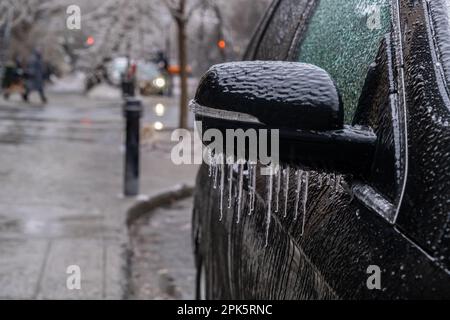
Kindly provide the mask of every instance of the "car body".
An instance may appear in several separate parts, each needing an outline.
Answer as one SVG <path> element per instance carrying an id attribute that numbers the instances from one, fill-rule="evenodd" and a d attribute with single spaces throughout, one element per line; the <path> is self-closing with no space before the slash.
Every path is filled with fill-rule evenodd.
<path id="1" fill-rule="evenodd" d="M 243 176 L 244 189 L 239 206 L 236 200 L 221 213 L 219 209 L 221 198 L 208 165 L 204 164 L 198 173 L 193 216 L 193 237 L 197 270 L 197 293 L 199 298 L 218 299 L 429 299 L 450 298 L 450 52 L 448 44 L 450 30 L 448 5 L 445 0 L 421 1 L 398 0 L 388 1 L 275 0 L 270 6 L 248 47 L 244 60 L 302 61 L 319 66 L 332 76 L 342 94 L 346 124 L 371 128 L 376 135 L 375 150 L 364 179 L 348 174 L 309 171 L 309 186 L 302 216 L 295 220 L 293 213 L 298 202 L 296 184 L 289 185 L 287 206 L 269 211 L 271 224 L 267 224 L 267 211 L 276 206 L 271 186 L 277 179 L 257 176 L 255 209 L 251 213 L 248 169 Z M 236 166 L 232 166 L 231 198 L 235 200 L 239 184 Z M 304 172 L 285 165 L 291 181 L 295 181 Z M 370 284 L 377 271 L 381 286 L 373 288 Z M 238 224 L 236 217 L 238 209 L 245 213 Z M 353 154 L 347 153 L 342 157 L 351 158 Z"/>

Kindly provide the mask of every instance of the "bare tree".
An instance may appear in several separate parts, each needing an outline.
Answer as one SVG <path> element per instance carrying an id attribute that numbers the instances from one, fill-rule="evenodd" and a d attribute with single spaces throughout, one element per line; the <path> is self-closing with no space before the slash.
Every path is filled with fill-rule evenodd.
<path id="1" fill-rule="evenodd" d="M 13 50 L 18 48 L 20 42 L 20 48 L 24 52 L 29 51 L 35 44 L 37 40 L 32 35 L 39 23 L 45 21 L 47 28 L 53 25 L 54 19 L 59 13 L 63 12 L 63 7 L 54 0 L 43 1 L 35 0 L 2 0 L 0 3 L 0 28 L 4 32 L 0 35 L 2 54 L 2 59 L 6 58 L 11 54 Z"/>
<path id="2" fill-rule="evenodd" d="M 187 45 L 188 41 L 187 26 L 195 11 L 200 8 L 209 8 L 214 11 L 219 22 L 219 28 L 221 28 L 223 19 L 219 7 L 214 0 L 163 0 L 171 15 L 176 25 L 177 29 L 178 56 L 180 71 L 180 88 L 181 92 L 180 99 L 180 109 L 179 128 L 187 128 L 188 112 L 187 108 L 188 102 L 188 76 L 187 72 L 188 62 L 188 49 Z"/>
<path id="3" fill-rule="evenodd" d="M 102 61 L 104 57 L 109 57 L 115 54 L 122 55 L 127 55 L 137 58 L 143 58 L 150 54 L 151 48 L 158 47 L 162 47 L 164 44 L 159 36 L 162 31 L 162 17 L 168 13 L 161 14 L 164 8 L 159 2 L 144 0 L 109 0 L 100 7 L 84 15 L 83 18 L 84 27 L 95 39 L 95 45 L 80 53 L 83 59 L 84 67 L 90 67 Z"/>
<path id="4" fill-rule="evenodd" d="M 181 91 L 180 100 L 180 105 L 179 128 L 187 128 L 187 121 L 188 113 L 187 109 L 188 99 L 188 94 L 187 55 L 187 32 L 186 34 L 187 24 L 195 6 L 190 9 L 187 9 L 187 0 L 163 0 L 169 10 L 170 13 L 176 24 L 177 29 L 178 47 L 178 56 L 180 71 L 180 87 Z"/>

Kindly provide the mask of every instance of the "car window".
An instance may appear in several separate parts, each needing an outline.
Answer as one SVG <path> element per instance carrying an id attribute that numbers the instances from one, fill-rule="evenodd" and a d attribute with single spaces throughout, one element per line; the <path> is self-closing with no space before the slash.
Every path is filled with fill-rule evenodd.
<path id="1" fill-rule="evenodd" d="M 335 81 L 341 93 L 344 103 L 346 123 L 350 123 L 358 103 L 360 93 L 363 86 L 369 65 L 374 61 L 382 38 L 390 29 L 390 9 L 389 0 L 320 0 L 310 20 L 299 51 L 299 61 L 314 64 L 328 71 Z"/>
<path id="2" fill-rule="evenodd" d="M 147 80 L 151 80 L 155 78 L 159 75 L 160 72 L 155 64 L 145 63 L 139 63 L 138 66 L 137 70 L 138 78 Z"/>

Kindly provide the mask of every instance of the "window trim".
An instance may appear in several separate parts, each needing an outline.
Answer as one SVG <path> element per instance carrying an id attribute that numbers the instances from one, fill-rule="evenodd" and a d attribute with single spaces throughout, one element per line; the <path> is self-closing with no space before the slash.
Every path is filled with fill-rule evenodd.
<path id="1" fill-rule="evenodd" d="M 262 19 L 259 22 L 243 56 L 243 60 L 254 60 L 258 51 L 263 38 L 280 4 L 283 0 L 272 0 Z"/>
<path id="2" fill-rule="evenodd" d="M 294 60 L 296 61 L 300 52 L 301 43 L 303 42 L 307 29 L 308 24 L 306 23 L 303 26 L 300 22 L 298 24 L 289 50 L 287 59 L 291 61 Z M 306 12 L 303 13 L 304 17 L 303 21 L 308 22 L 309 24 L 310 19 L 311 19 L 320 0 L 309 0 L 309 3 L 307 7 Z"/>

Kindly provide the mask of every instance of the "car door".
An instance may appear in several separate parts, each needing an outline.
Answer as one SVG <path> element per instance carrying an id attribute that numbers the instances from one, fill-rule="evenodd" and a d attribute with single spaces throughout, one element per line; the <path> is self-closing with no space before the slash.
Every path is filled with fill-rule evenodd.
<path id="1" fill-rule="evenodd" d="M 410 222 L 402 223 L 408 214 L 402 206 L 407 187 L 408 167 L 407 128 L 414 125 L 408 122 L 406 109 L 408 92 L 404 84 L 403 56 L 399 17 L 407 15 L 408 5 L 399 6 L 397 1 L 322 1 L 283 0 L 273 2 L 267 24 L 263 26 L 247 54 L 247 59 L 270 60 L 289 60 L 313 63 L 325 69 L 332 75 L 341 91 L 345 105 L 347 123 L 372 127 L 378 136 L 377 149 L 370 176 L 366 181 L 358 181 L 349 176 L 309 172 L 307 198 L 303 191 L 300 202 L 296 184 L 292 182 L 288 189 L 289 199 L 286 203 L 272 204 L 271 224 L 267 224 L 268 184 L 275 183 L 272 189 L 277 190 L 277 182 L 258 176 L 258 199 L 255 212 L 237 225 L 234 218 L 235 206 L 231 206 L 221 221 L 216 220 L 218 215 L 215 204 L 219 200 L 214 192 L 208 189 L 207 215 L 202 214 L 202 241 L 207 246 L 203 250 L 208 281 L 207 296 L 215 298 L 298 299 L 338 298 L 398 298 L 449 297 L 449 278 L 447 272 L 428 253 L 414 235 L 420 232 Z M 380 291 L 367 285 L 372 271 L 380 269 L 382 281 Z M 290 168 L 289 181 L 298 181 L 301 170 Z M 199 183 L 205 182 L 209 179 L 200 172 Z M 301 215 L 296 220 L 293 213 L 299 210 Z M 286 182 L 284 177 L 281 182 L 282 187 Z"/>

